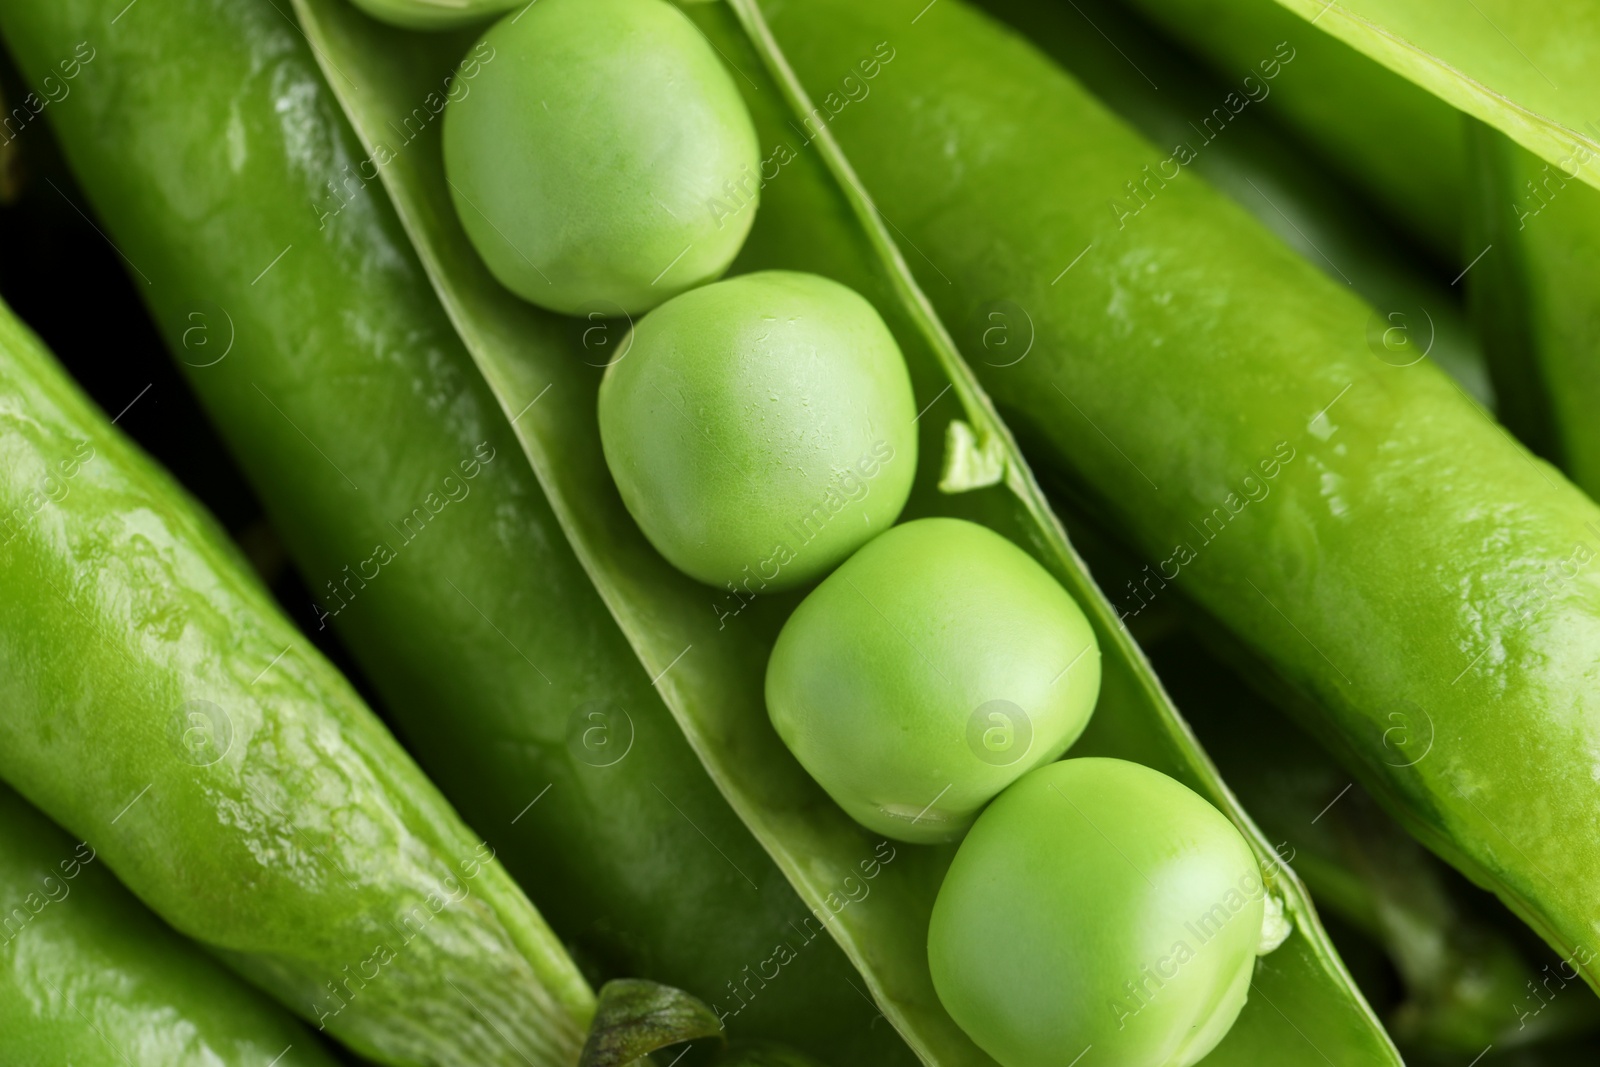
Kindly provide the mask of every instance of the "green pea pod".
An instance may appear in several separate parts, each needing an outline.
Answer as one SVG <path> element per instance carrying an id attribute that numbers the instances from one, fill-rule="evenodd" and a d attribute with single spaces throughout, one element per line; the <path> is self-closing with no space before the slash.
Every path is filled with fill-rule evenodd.
<path id="1" fill-rule="evenodd" d="M 1309 25 L 1277 0 L 1131 0 L 1131 4 L 1180 42 L 1201 54 L 1236 95 L 1231 103 L 1219 98 L 1210 105 L 1222 111 L 1195 116 L 1204 128 L 1189 139 L 1200 145 L 1223 135 L 1240 100 L 1270 112 L 1320 151 L 1320 164 L 1355 184 L 1449 263 L 1459 255 L 1465 196 L 1465 145 L 1461 117 L 1455 108 L 1344 42 Z M 1164 70 L 1150 69 L 1151 76 L 1165 82 Z"/>
<path id="2" fill-rule="evenodd" d="M 219 529 L 160 469 L 123 439 L 8 311 L 0 310 L 0 579 L 7 591 L 0 608 L 0 776 L 94 849 L 129 888 L 174 927 L 206 945 L 241 974 L 364 1055 L 394 1065 L 571 1063 L 594 1004 L 589 989 L 535 910 L 344 680 L 282 616 Z"/>
<path id="3" fill-rule="evenodd" d="M 872 191 L 915 249 L 937 307 L 975 344 L 979 309 L 1001 300 L 1025 310 L 1038 330 L 1027 360 L 976 369 L 1042 462 L 1075 479 L 1152 563 L 1118 602 L 1130 614 L 1174 584 L 1237 634 L 1325 741 L 1425 843 L 1503 900 L 1594 983 L 1599 851 L 1550 827 L 1585 823 L 1600 807 L 1600 785 L 1587 768 L 1591 650 L 1600 642 L 1599 509 L 1521 448 L 1428 363 L 1395 368 L 1368 346 L 1373 310 L 1306 264 L 1216 193 L 1185 173 L 1159 187 L 1140 216 L 1122 225 L 1103 205 L 1125 181 L 1161 157 L 1024 46 L 955 3 L 937 4 L 903 37 L 905 66 L 879 81 L 869 106 L 846 109 L 832 123 Z M 775 29 L 802 76 L 825 85 L 847 58 L 909 24 L 912 3 L 857 7 L 824 0 L 779 15 Z M 1015 100 L 1031 99 L 1027 122 L 1016 117 Z"/>
<path id="4" fill-rule="evenodd" d="M 1484 338 L 1493 377 L 1507 404 L 1502 421 L 1528 446 L 1560 467 L 1593 498 L 1600 498 L 1600 437 L 1592 422 L 1600 387 L 1600 362 L 1595 358 L 1600 317 L 1600 293 L 1596 293 L 1596 257 L 1600 252 L 1600 192 L 1587 186 L 1575 175 L 1547 163 L 1488 126 L 1473 123 L 1473 238 L 1469 247 L 1484 249 L 1467 278 L 1474 318 Z"/>
<path id="5" fill-rule="evenodd" d="M 1273 76 L 1247 62 L 1248 78 L 1212 76 L 1187 55 L 1163 42 L 1145 23 L 1113 0 L 1073 0 L 1073 6 L 1027 0 L 984 0 L 979 6 L 1009 23 L 1068 69 L 1084 86 L 1155 145 L 1188 147 L 1193 169 L 1328 276 L 1351 287 L 1383 314 L 1386 359 L 1402 364 L 1425 354 L 1453 376 L 1474 399 L 1492 407 L 1493 393 L 1482 352 L 1463 311 L 1461 297 L 1398 247 L 1390 227 L 1302 150 L 1280 122 L 1298 117 L 1271 110 L 1285 90 L 1305 85 L 1301 77 L 1316 78 L 1318 106 L 1329 97 L 1331 85 L 1360 85 L 1359 76 L 1333 78 L 1319 65 L 1317 49 L 1300 49 L 1292 62 L 1269 65 Z M 1378 116 L 1403 115 L 1408 128 L 1427 131 L 1443 125 L 1453 136 L 1463 120 L 1451 108 L 1352 52 L 1352 59 L 1399 88 L 1402 101 L 1415 98 L 1439 113 L 1431 124 L 1386 106 Z M 1461 157 L 1460 145 L 1441 159 L 1437 145 L 1424 136 L 1383 145 L 1386 163 L 1416 149 L 1434 166 Z M 1126 185 L 1118 199 L 1124 211 L 1137 212 L 1144 194 L 1142 173 L 1131 197 Z M 1358 129 L 1362 146 L 1378 146 L 1381 135 L 1363 120 Z M 1459 212 L 1451 210 L 1449 256 L 1454 260 Z M 1297 29 L 1293 17 L 1262 0 L 1260 6 Z M 1309 35 L 1308 43 L 1349 52 L 1338 42 Z M 1449 209 L 1449 196 L 1427 196 L 1429 206 Z M 1426 170 L 1408 166 L 1406 175 L 1428 175 Z M 1272 44 L 1261 44 L 1262 55 L 1274 55 Z M 1161 78 L 1159 88 L 1139 72 Z M 1340 111 L 1345 118 L 1370 112 Z M 1085 21 L 1101 32 L 1084 33 Z M 1449 171 L 1449 181 L 1459 182 L 1459 172 Z"/>
<path id="6" fill-rule="evenodd" d="M 593 406 L 600 369 L 585 366 L 564 335 L 568 327 L 513 298 L 490 279 L 450 211 L 449 192 L 435 153 L 423 150 L 395 154 L 380 172 L 431 276 L 490 386 L 494 389 L 579 556 L 714 779 L 853 960 L 884 1012 L 927 1063 L 990 1063 L 954 1025 L 933 994 L 926 961 L 927 918 L 951 849 L 893 847 L 867 834 L 835 807 L 786 752 L 763 713 L 762 682 L 767 653 L 793 597 L 746 597 L 709 591 L 675 571 L 650 548 L 623 509 L 602 461 Z M 984 521 L 1035 552 L 1094 617 L 1104 657 L 1099 745 L 1181 775 L 1254 835 L 1065 542 L 1006 433 L 957 359 L 936 356 L 923 329 L 939 335 L 923 304 L 908 313 L 903 263 L 886 277 L 873 266 L 893 249 L 860 229 L 850 203 L 791 125 L 783 93 L 766 75 L 724 7 L 695 8 L 696 19 L 742 79 L 764 145 L 778 145 L 768 160 L 783 176 L 767 182 L 752 236 L 735 270 L 780 266 L 825 272 L 865 293 L 889 319 L 909 357 L 915 386 L 929 413 L 919 424 L 925 456 L 937 457 L 946 432 L 957 444 L 942 472 L 934 461 L 921 468 L 910 514 L 955 514 Z M 1363 1062 L 1397 1062 L 1395 1054 L 1338 962 L 1291 873 L 1272 867 L 1274 890 L 1293 919 L 1294 935 L 1262 964 L 1249 1005 L 1212 1063 L 1253 1063 L 1270 1054 L 1285 1062 L 1320 1062 L 1320 1048 Z M 337 3 L 315 0 L 296 7 L 368 151 L 387 155 L 389 132 L 412 98 L 460 56 L 445 42 L 390 34 Z M 871 46 L 848 61 L 893 62 Z M 1271 866 L 1270 851 L 1253 835 L 1258 855 Z M 707 210 L 741 210 L 738 197 Z M 780 963 L 794 948 L 780 942 L 773 958 Z M 534 403 L 547 390 L 564 404 Z"/>
<path id="7" fill-rule="evenodd" d="M 1583 180 L 1600 188 L 1600 168 L 1589 166 L 1600 151 L 1600 129 L 1592 107 L 1600 95 L 1600 65 L 1595 62 L 1600 40 L 1600 9 L 1587 0 L 1550 0 L 1534 6 L 1514 0 L 1475 0 L 1462 17 L 1444 16 L 1433 0 L 1276 0 L 1279 5 L 1457 109 L 1493 126 L 1547 161 L 1571 171 L 1574 165 L 1584 168 Z M 1141 4 L 1186 11 L 1183 22 L 1195 26 L 1195 13 L 1250 12 L 1245 21 L 1253 21 L 1259 0 L 1137 0 Z M 1419 133 L 1397 127 L 1393 145 Z M 1372 98 L 1374 110 L 1388 106 L 1387 97 Z M 1353 73 L 1354 77 L 1377 84 L 1369 73 Z M 1368 121 L 1378 118 L 1376 110 L 1364 114 Z M 1329 86 L 1336 95 L 1343 95 L 1340 86 Z"/>
<path id="8" fill-rule="evenodd" d="M 333 1061 L 310 1033 L 195 947 L 168 930 L 104 870 L 91 843 L 70 838 L 4 785 L 0 785 L 0 1046 L 10 1067 L 52 1067 L 64 1063 L 158 1063 L 175 1067 L 255 1067 L 275 1061 L 280 1067 L 331 1067 Z"/>
<path id="9" fill-rule="evenodd" d="M 1573 977 L 1555 961 L 1530 960 L 1496 925 L 1479 919 L 1455 876 L 1376 810 L 1367 794 L 1291 725 L 1271 721 L 1277 712 L 1239 688 L 1244 683 L 1225 668 L 1164 637 L 1151 651 L 1157 667 L 1241 800 L 1305 880 L 1319 906 L 1383 944 L 1407 990 L 1388 1022 L 1403 1046 L 1472 1054 L 1491 1044 L 1503 1049 L 1593 1029 L 1600 1018 L 1595 999 L 1566 991 Z M 1586 359 L 1549 357 L 1550 348 L 1585 351 L 1582 313 L 1541 328 L 1549 374 L 1534 373 L 1530 347 L 1514 344 L 1531 330 L 1520 311 L 1584 306 L 1584 253 L 1600 253 L 1600 214 L 1597 194 L 1484 125 L 1468 120 L 1480 142 L 1477 203 L 1467 225 L 1490 216 L 1498 224 L 1469 247 L 1494 246 L 1467 277 L 1473 298 L 1511 316 L 1479 315 L 1486 336 L 1495 337 L 1487 318 L 1518 331 L 1496 353 L 1495 378 L 1508 402 L 1499 417 L 1529 446 L 1574 473 L 1533 436 L 1558 429 L 1582 448 L 1584 412 L 1594 407 L 1597 390 L 1584 387 Z M 1350 284 L 1373 306 L 1413 312 L 1395 320 L 1435 326 L 1430 356 L 1481 403 L 1493 396 L 1478 347 L 1452 298 L 1393 258 L 1392 242 L 1348 199 L 1283 141 L 1252 102 L 1198 153 L 1192 167 L 1330 277 Z M 1200 114 L 1241 88 L 1200 78 L 1113 4 L 1075 0 L 1077 13 L 1059 6 L 988 0 L 982 5 L 1024 31 L 1158 146 L 1194 138 L 1183 110 Z M 1519 280 L 1501 268 L 1516 261 L 1519 237 L 1528 263 L 1541 260 L 1539 275 Z M 1119 567 L 1110 580 L 1093 558 L 1095 573 L 1112 589 L 1138 576 L 1139 564 Z M 1550 398 L 1562 403 L 1567 417 L 1553 421 L 1545 407 Z M 1160 73 L 1161 92 L 1140 76 L 1140 69 Z M 1104 34 L 1075 34 L 1085 17 Z M 1546 378 L 1564 382 L 1553 396 Z M 1548 208 L 1550 218 L 1527 229 Z"/>
<path id="10" fill-rule="evenodd" d="M 769 858 L 716 791 L 577 561 L 502 415 L 436 300 L 367 157 L 349 131 L 302 35 L 266 0 L 190 2 L 176 18 L 141 4 L 101 35 L 119 3 L 75 1 L 0 8 L 0 31 L 30 74 L 89 36 L 97 52 L 66 100 L 47 111 L 78 176 L 205 406 L 237 454 L 321 605 L 305 605 L 304 623 L 338 629 L 412 750 L 595 977 L 644 976 L 685 989 L 718 1007 L 733 1038 L 783 1041 L 828 1062 L 908 1063 L 911 1053 L 878 1018 L 848 963 Z M 437 42 L 449 58 L 438 80 L 419 85 L 390 134 L 402 159 L 438 151 L 436 122 L 450 71 L 470 48 L 470 38 L 393 36 L 396 41 Z M 561 321 L 562 358 L 602 366 L 621 333 L 610 325 Z M 803 947 L 775 979 L 774 948 L 786 937 Z M 555 391 L 531 410 L 567 409 L 576 402 Z"/>

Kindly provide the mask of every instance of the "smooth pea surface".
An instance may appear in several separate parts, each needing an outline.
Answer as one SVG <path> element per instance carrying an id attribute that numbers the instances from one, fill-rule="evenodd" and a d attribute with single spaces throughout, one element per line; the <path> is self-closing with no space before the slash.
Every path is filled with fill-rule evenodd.
<path id="1" fill-rule="evenodd" d="M 1265 891 L 1255 859 L 1238 831 L 1221 813 L 1177 781 L 1135 762 L 1090 757 L 1054 763 L 1022 777 L 984 812 L 963 842 L 939 893 L 930 924 L 929 955 L 935 986 L 946 1008 L 976 1042 L 1006 1067 L 1056 1067 L 1091 1049 L 1100 1061 L 1126 1067 L 1185 1067 L 1198 1061 L 1222 1039 L 1245 1003 L 1261 934 Z"/>
<path id="2" fill-rule="evenodd" d="M 469 57 L 480 56 L 476 78 L 458 74 L 456 99 L 445 110 L 443 151 L 452 193 L 463 227 L 497 279 L 525 299 L 560 312 L 614 315 L 639 312 L 720 275 L 736 255 L 753 220 L 759 192 L 759 159 L 753 126 L 736 88 L 715 53 L 687 19 L 665 0 L 544 0 L 496 23 Z"/>
<path id="3" fill-rule="evenodd" d="M 1041 566 L 1014 545 L 986 527 L 961 520 L 932 517 L 900 525 L 864 547 L 809 595 L 786 623 L 769 661 L 765 697 L 774 726 L 799 761 L 853 818 L 876 831 L 916 843 L 951 840 L 968 826 L 982 805 L 1021 774 L 1060 755 L 1085 728 L 1099 689 L 1100 665 L 1096 640 L 1080 608 Z"/>
<path id="4" fill-rule="evenodd" d="M 908 497 L 916 466 L 915 408 L 908 372 L 893 336 L 872 306 L 851 289 L 817 275 L 768 270 L 734 278 L 679 296 L 639 321 L 621 356 L 608 368 L 599 393 L 599 422 L 606 460 L 628 509 L 654 546 L 675 566 L 701 581 L 748 595 L 796 586 L 815 579 L 894 521 Z"/>

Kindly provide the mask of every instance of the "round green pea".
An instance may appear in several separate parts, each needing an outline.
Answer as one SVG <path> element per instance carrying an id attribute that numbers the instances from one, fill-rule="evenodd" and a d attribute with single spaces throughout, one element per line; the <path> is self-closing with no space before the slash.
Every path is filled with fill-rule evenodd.
<path id="1" fill-rule="evenodd" d="M 765 698 L 772 723 L 798 760 L 848 814 L 876 832 L 912 842 L 942 842 L 959 836 L 988 801 L 1023 773 L 1060 755 L 1083 732 L 1099 690 L 1100 664 L 1096 638 L 1081 609 L 1044 568 L 1019 548 L 986 527 L 957 519 L 929 518 L 902 524 L 870 542 L 811 592 L 787 621 L 770 656 Z"/>
<path id="2" fill-rule="evenodd" d="M 525 299 L 562 313 L 636 313 L 723 274 L 738 252 L 754 219 L 759 189 L 759 151 L 754 127 L 735 84 L 702 34 L 667 0 L 541 0 L 494 24 L 468 58 L 476 76 L 457 76 L 443 122 L 444 162 L 456 211 L 469 238 L 496 278 Z"/>
<path id="3" fill-rule="evenodd" d="M 644 316 L 622 342 L 622 355 L 607 368 L 598 394 L 599 423 L 605 458 L 627 508 L 652 544 L 676 567 L 695 578 L 745 597 L 802 585 L 825 573 L 871 537 L 889 528 L 907 501 L 917 462 L 914 401 L 909 375 L 895 340 L 871 304 L 847 287 L 816 275 L 770 270 L 736 277 L 684 293 Z"/>
<path id="4" fill-rule="evenodd" d="M 1256 859 L 1238 830 L 1204 799 L 1173 779 L 1143 765 L 1112 759 L 1082 757 L 1042 767 L 1017 780 L 981 815 L 962 844 L 943 882 L 931 916 L 928 951 L 934 985 L 944 1007 L 974 1041 L 1004 1067 L 1059 1067 L 1093 1047 L 1093 1061 L 1129 1067 L 1186 1067 L 1200 1060 L 1226 1035 L 1247 999 L 1266 911 L 1264 886 Z"/>

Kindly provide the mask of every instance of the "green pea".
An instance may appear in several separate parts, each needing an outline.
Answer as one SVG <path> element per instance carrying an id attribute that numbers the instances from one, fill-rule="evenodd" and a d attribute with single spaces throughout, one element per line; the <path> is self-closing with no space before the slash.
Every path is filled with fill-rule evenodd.
<path id="1" fill-rule="evenodd" d="M 895 340 L 871 304 L 847 287 L 816 275 L 771 271 L 741 276 L 680 295 L 643 318 L 623 343 L 624 355 L 608 367 L 599 392 L 599 422 L 605 457 L 628 509 L 653 545 L 675 566 L 699 580 L 747 595 L 799 586 L 820 576 L 895 521 L 909 494 L 917 462 L 914 401 L 909 375 Z"/>
<path id="2" fill-rule="evenodd" d="M 945 841 L 960 836 L 983 805 L 1026 771 L 1060 756 L 1084 729 L 1099 691 L 1100 667 L 1097 641 L 1081 609 L 1040 565 L 1009 541 L 985 527 L 959 519 L 931 518 L 903 524 L 869 543 L 810 594 L 785 624 L 769 660 L 765 696 L 773 724 L 796 758 L 853 818 L 877 832 L 915 843 Z"/>
<path id="3" fill-rule="evenodd" d="M 635 313 L 721 275 L 737 254 L 753 220 L 759 193 L 759 154 L 754 129 L 737 90 L 712 48 L 684 15 L 664 0 L 542 0 L 493 25 L 470 55 L 477 77 L 457 80 L 443 122 L 443 153 L 452 196 L 466 233 L 496 278 L 523 298 L 563 313 Z"/>
<path id="4" fill-rule="evenodd" d="M 960 1026 L 1004 1067 L 1060 1067 L 1092 1047 L 1094 1062 L 1130 1067 L 1187 1067 L 1203 1058 L 1229 1030 L 1247 998 L 1266 908 L 1260 869 L 1240 833 L 1222 814 L 1181 783 L 1142 765 L 1114 759 L 1086 758 L 1053 763 L 1019 779 L 984 812 L 963 842 L 941 887 L 930 921 L 928 957 L 938 997 Z"/>

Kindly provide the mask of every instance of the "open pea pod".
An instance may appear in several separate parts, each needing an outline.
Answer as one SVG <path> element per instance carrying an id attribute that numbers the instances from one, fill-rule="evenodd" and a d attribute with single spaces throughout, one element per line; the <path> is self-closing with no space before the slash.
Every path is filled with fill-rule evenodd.
<path id="1" fill-rule="evenodd" d="M 1600 167 L 1590 165 L 1600 153 L 1600 135 L 1595 108 L 1600 90 L 1600 9 L 1586 0 L 1551 0 L 1537 5 L 1510 0 L 1476 0 L 1466 8 L 1447 14 L 1431 0 L 1276 0 L 1283 7 L 1456 108 L 1496 128 L 1547 161 L 1580 173 L 1583 181 L 1600 187 Z M 1200 19 L 1221 13 L 1225 16 L 1257 6 L 1261 0 L 1136 0 L 1151 10 L 1182 9 L 1182 21 L 1198 28 Z"/>
<path id="2" fill-rule="evenodd" d="M 1314 266 L 1384 312 L 1388 359 L 1401 364 L 1424 354 L 1452 375 L 1473 398 L 1492 408 L 1493 394 L 1481 347 L 1467 321 L 1460 294 L 1432 275 L 1431 264 L 1396 239 L 1390 221 L 1339 180 L 1315 154 L 1306 152 L 1289 127 L 1302 126 L 1337 159 L 1350 157 L 1336 135 L 1349 133 L 1387 166 L 1399 161 L 1401 174 L 1418 179 L 1416 187 L 1404 187 L 1385 172 L 1366 176 L 1370 191 L 1392 190 L 1440 212 L 1450 227 L 1435 244 L 1454 260 L 1461 227 L 1461 199 L 1448 194 L 1463 181 L 1462 116 L 1452 108 L 1332 39 L 1309 30 L 1271 0 L 1239 5 L 1238 16 L 1276 16 L 1252 35 L 1229 19 L 1194 18 L 1192 28 L 1232 50 L 1215 75 L 1196 58 L 1166 41 L 1119 0 L 1074 0 L 1072 5 L 1021 0 L 982 0 L 978 6 L 1011 25 L 1062 65 L 1091 92 L 1156 146 L 1186 146 L 1195 153 L 1187 166 L 1240 205 Z M 1389 137 L 1371 121 L 1395 121 L 1408 137 Z M 1291 60 L 1279 61 L 1276 45 L 1283 40 L 1287 21 Z M 1325 60 L 1316 45 L 1345 54 L 1349 63 Z M 1124 211 L 1137 211 L 1140 202 L 1123 190 Z M 1325 114 L 1340 123 L 1331 129 L 1314 120 Z M 1431 118 L 1412 115 L 1418 100 Z M 1293 108 L 1303 101 L 1312 111 L 1308 117 Z M 1416 167 L 1412 155 L 1438 169 Z"/>
<path id="3" fill-rule="evenodd" d="M 336 629 L 409 750 L 537 904 L 554 932 L 593 980 L 642 976 L 718 1002 L 732 1041 L 784 1041 L 828 1063 L 907 1063 L 912 1054 L 877 1014 L 845 957 L 713 785 L 575 557 L 503 415 L 440 306 L 383 189 L 297 27 L 269 0 L 195 0 L 122 10 L 125 0 L 67 0 L 61 3 L 0 6 L 0 29 L 23 70 L 41 93 L 81 41 L 86 59 L 46 115 L 81 186 L 42 190 L 66 214 L 92 211 L 212 421 L 233 451 L 316 599 L 293 608 L 306 629 Z M 404 133 L 436 121 L 447 90 L 442 80 L 417 96 L 391 143 L 404 152 L 437 151 L 434 141 L 406 147 Z M 798 950 L 775 981 L 774 947 L 786 936 Z M 561 322 L 559 344 L 580 336 L 588 324 Z M 49 132 L 40 125 L 18 141 L 31 152 Z"/>
<path id="4" fill-rule="evenodd" d="M 1600 509 L 1515 442 L 1432 365 L 1393 366 L 1372 346 L 1373 309 L 1311 267 L 1190 174 L 1151 184 L 1150 202 L 1125 227 L 1103 206 L 1107 196 L 1163 159 L 1060 76 L 1041 92 L 1039 59 L 956 3 L 937 4 L 901 39 L 898 79 L 880 78 L 869 106 L 846 108 L 832 123 L 878 202 L 916 247 L 934 304 L 976 342 L 975 313 L 992 302 L 1011 301 L 1037 326 L 1030 357 L 1005 367 L 974 364 L 984 384 L 1042 464 L 1073 482 L 1152 564 L 1116 600 L 1134 615 L 1176 585 L 1253 650 L 1260 674 L 1423 843 L 1499 897 L 1594 983 L 1600 847 L 1552 828 L 1591 823 L 1600 803 L 1587 752 L 1595 698 L 1590 671 L 1600 638 Z M 775 30 L 802 76 L 826 83 L 845 57 L 911 23 L 913 4 L 883 3 L 864 11 L 837 0 L 821 0 L 774 16 Z M 1022 93 L 1035 102 L 1025 123 L 1012 112 Z M 990 48 L 1009 62 L 983 62 Z"/>
<path id="5" fill-rule="evenodd" d="M 0 775 L 21 794 L 88 843 L 134 894 L 253 983 L 366 1057 L 396 1067 L 514 1063 L 558 1067 L 574 1058 L 593 1007 L 593 994 L 538 912 L 342 677 L 279 612 L 213 521 L 99 412 L 30 333 L 0 304 L 0 584 L 0 661 Z"/>
<path id="6" fill-rule="evenodd" d="M 717 784 L 859 968 L 882 1010 L 929 1063 L 981 1064 L 989 1061 L 948 1018 L 933 993 L 925 955 L 926 920 L 952 849 L 893 845 L 875 838 L 846 817 L 787 753 L 767 721 L 761 693 L 767 653 L 793 597 L 743 601 L 696 584 L 659 559 L 626 514 L 603 463 L 593 409 L 600 371 L 572 343 L 566 327 L 501 290 L 477 258 L 455 220 L 434 136 L 426 133 L 381 169 L 385 181 L 449 312 L 508 415 L 581 560 Z M 695 15 L 744 84 L 763 141 L 790 144 L 781 180 L 769 183 L 752 237 L 736 269 L 776 266 L 821 271 L 858 288 L 884 312 L 906 351 L 924 413 L 920 426 L 925 458 L 909 514 L 955 514 L 984 521 L 1024 545 L 1082 602 L 1096 626 L 1104 655 L 1102 702 L 1083 750 L 1118 754 L 1167 770 L 1197 788 L 1235 819 L 1269 867 L 1273 855 L 1234 803 L 1067 543 L 1004 429 L 948 343 L 885 236 L 859 225 L 860 187 L 834 185 L 816 150 L 797 141 L 785 95 L 770 79 L 724 7 L 707 7 Z M 1306 1062 L 1398 1062 L 1393 1049 L 1342 969 L 1293 874 L 1272 866 L 1273 884 L 1296 928 L 1287 942 L 1261 962 L 1249 1006 L 1209 1063 Z M 375 154 L 413 105 L 462 56 L 462 41 L 406 36 L 376 25 L 336 0 L 305 0 L 296 6 L 358 131 Z M 941 473 L 934 461 L 954 420 L 952 460 Z M 948 495 L 937 488 L 941 475 L 967 493 Z"/>

